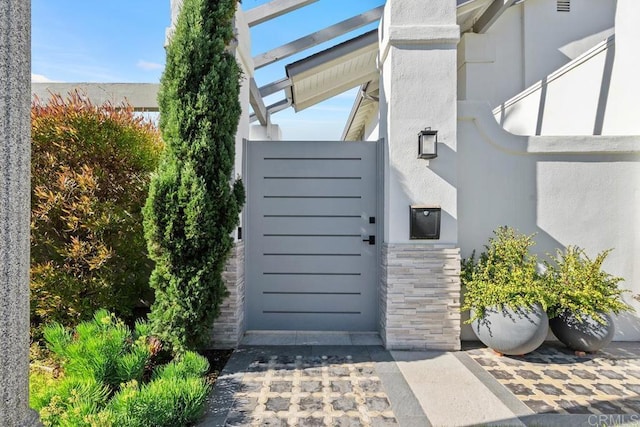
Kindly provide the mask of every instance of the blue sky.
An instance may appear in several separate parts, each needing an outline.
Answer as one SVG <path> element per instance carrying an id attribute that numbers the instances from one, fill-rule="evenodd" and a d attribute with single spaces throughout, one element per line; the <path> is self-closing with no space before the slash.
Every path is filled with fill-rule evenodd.
<path id="1" fill-rule="evenodd" d="M 170 22 L 170 0 L 32 0 L 32 76 L 35 81 L 84 82 L 158 82 L 165 62 L 164 44 L 165 30 Z M 252 28 L 252 54 L 256 55 L 383 4 L 385 0 L 321 0 L 304 8 Z M 284 139 L 339 139 L 353 102 L 355 91 L 354 90 L 296 114 L 291 109 L 275 114 L 271 121 L 282 126 Z M 332 41 L 256 71 L 256 79 L 259 86 L 285 77 L 285 65 L 376 27 L 372 24 Z M 244 0 L 241 7 L 246 10 L 268 2 L 270 0 Z M 266 99 L 267 105 L 283 98 L 282 93 Z"/>

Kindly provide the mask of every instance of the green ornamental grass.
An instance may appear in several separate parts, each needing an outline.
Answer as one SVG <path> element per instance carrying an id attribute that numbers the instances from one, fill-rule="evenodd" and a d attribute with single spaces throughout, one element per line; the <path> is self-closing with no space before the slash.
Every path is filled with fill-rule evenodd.
<path id="1" fill-rule="evenodd" d="M 140 321 L 132 331 L 113 315 L 105 310 L 99 310 L 91 321 L 83 322 L 71 331 L 58 324 L 52 324 L 44 329 L 44 336 L 53 358 L 60 365 L 56 370 L 34 365 L 30 377 L 30 405 L 40 413 L 42 423 L 46 426 L 102 427 L 185 426 L 195 422 L 201 415 L 209 389 L 204 377 L 210 367 L 207 360 L 198 354 L 187 351 L 177 358 L 164 365 L 157 366 L 160 348 L 156 339 L 148 334 L 151 326 Z"/>

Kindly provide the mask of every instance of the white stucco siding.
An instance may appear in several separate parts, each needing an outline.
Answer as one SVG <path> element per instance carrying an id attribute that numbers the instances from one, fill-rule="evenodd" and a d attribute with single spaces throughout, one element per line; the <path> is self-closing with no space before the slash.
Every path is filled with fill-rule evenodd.
<path id="1" fill-rule="evenodd" d="M 561 156 L 557 159 L 537 159 L 535 175 L 538 198 L 536 213 L 538 227 L 563 245 L 576 244 L 596 252 L 611 248 L 615 248 L 609 266 L 619 274 L 628 278 L 632 277 L 634 261 L 636 257 L 630 257 L 634 252 L 636 241 L 640 240 L 640 212 L 638 206 L 640 183 L 640 155 L 604 155 L 586 159 L 584 155 Z"/>
<path id="2" fill-rule="evenodd" d="M 587 0 L 571 1 L 571 12 L 557 12 L 557 0 L 528 0 L 522 4 L 523 10 L 522 22 L 523 26 L 524 58 L 524 82 L 525 88 L 540 80 L 611 34 L 602 33 L 613 28 L 617 1 Z M 593 35 L 602 34 L 601 40 L 593 40 Z"/>
<path id="3" fill-rule="evenodd" d="M 636 0 L 618 0 L 616 12 L 616 32 L 615 57 L 612 70 L 611 83 L 608 93 L 609 101 L 606 108 L 603 127 L 603 134 L 618 135 L 630 134 L 635 135 L 640 135 L 640 125 L 638 103 L 640 96 L 640 80 L 638 76 L 640 69 L 640 57 L 639 53 L 640 39 L 640 25 L 638 25 L 638 17 L 640 17 L 640 2 Z"/>
<path id="4" fill-rule="evenodd" d="M 387 60 L 391 68 L 400 71 L 387 81 L 387 76 L 383 76 L 387 88 L 385 92 L 389 110 L 386 126 L 388 163 L 385 220 L 385 242 L 409 242 L 409 205 L 439 205 L 442 209 L 440 243 L 453 243 L 457 242 L 455 171 L 456 165 L 455 154 L 456 146 L 455 131 L 446 125 L 455 117 L 442 105 L 455 105 L 455 92 L 450 86 L 455 84 L 448 71 L 452 68 L 453 53 L 446 49 L 429 51 L 429 64 L 424 63 L 422 50 L 410 50 L 392 49 Z M 431 161 L 417 159 L 418 132 L 428 126 L 439 130 L 438 158 Z M 428 82 L 422 76 L 424 66 L 430 69 Z"/>
<path id="5" fill-rule="evenodd" d="M 521 20 L 522 12 L 522 4 L 507 9 L 486 34 L 464 33 L 458 48 L 458 100 L 484 100 L 495 106 L 510 98 L 524 89 L 524 72 L 522 28 Z"/>
<path id="6" fill-rule="evenodd" d="M 494 110 L 495 119 L 509 132 L 521 135 L 589 135 L 602 134 L 607 104 L 615 101 L 608 99 L 606 91 L 610 81 L 614 53 L 613 40 L 600 43 L 593 51 L 544 78 L 514 98 L 502 104 Z"/>
<path id="7" fill-rule="evenodd" d="M 640 95 L 640 81 L 636 78 L 640 64 L 640 57 L 637 52 L 640 30 L 633 17 L 640 16 L 640 2 L 629 0 L 618 0 L 615 12 L 615 34 L 600 42 L 569 63 L 552 72 L 513 98 L 504 102 L 493 111 L 496 118 L 508 132 L 523 135 L 640 135 L 640 126 L 636 105 Z M 575 42 L 565 49 L 574 52 L 586 46 L 583 39 L 579 49 L 575 48 L 579 43 Z M 591 41 L 610 33 L 606 30 L 586 38 Z"/>
<path id="8" fill-rule="evenodd" d="M 486 104 L 484 114 L 478 104 L 461 102 L 459 106 L 458 142 L 458 222 L 460 234 L 459 240 L 463 257 L 468 257 L 474 249 L 480 253 L 495 228 L 502 225 L 512 226 L 527 234 L 536 233 L 536 251 L 541 257 L 570 245 L 582 246 L 591 257 L 604 249 L 615 248 L 603 266 L 607 272 L 624 278 L 623 287 L 632 291 L 624 298 L 640 310 L 640 307 L 630 296 L 640 293 L 640 261 L 637 256 L 640 245 L 640 142 L 632 137 L 528 137 L 516 136 L 502 131 L 491 117 Z M 640 320 L 634 315 L 626 315 L 616 319 L 618 340 L 640 340 Z M 467 328 L 462 338 L 473 339 L 473 333 Z"/>
<path id="9" fill-rule="evenodd" d="M 485 100 L 495 107 L 569 62 L 613 34 L 616 1 L 584 0 L 571 2 L 571 12 L 557 12 L 555 0 L 528 0 L 508 9 L 485 34 L 467 34 L 463 37 L 471 40 L 461 42 L 461 47 L 465 47 L 458 57 L 459 77 L 464 83 L 464 92 L 459 93 L 459 99 L 474 100 Z"/>
<path id="10" fill-rule="evenodd" d="M 421 0 L 387 1 L 383 20 L 380 26 L 380 62 L 381 75 L 380 98 L 380 137 L 384 138 L 385 156 L 384 187 L 384 215 L 385 243 L 410 243 L 409 229 L 410 205 L 439 205 L 442 210 L 440 240 L 422 240 L 420 244 L 456 244 L 458 235 L 457 224 L 456 167 L 456 119 L 455 115 L 456 95 L 456 48 L 459 37 L 459 28 L 456 24 L 455 2 L 425 2 Z M 418 159 L 418 133 L 427 127 L 438 130 L 438 158 L 430 161 Z"/>
<path id="11" fill-rule="evenodd" d="M 557 12 L 555 0 L 529 0 L 507 10 L 486 34 L 465 34 L 459 46 L 458 59 L 458 78 L 459 100 L 487 100 L 495 110 L 496 119 L 510 132 L 523 135 L 619 135 L 640 133 L 640 121 L 630 117 L 631 98 L 640 96 L 640 85 L 630 72 L 640 67 L 640 57 L 633 53 L 640 35 L 631 17 L 640 14 L 640 3 L 632 0 L 604 1 L 594 0 L 572 1 L 570 12 Z"/>

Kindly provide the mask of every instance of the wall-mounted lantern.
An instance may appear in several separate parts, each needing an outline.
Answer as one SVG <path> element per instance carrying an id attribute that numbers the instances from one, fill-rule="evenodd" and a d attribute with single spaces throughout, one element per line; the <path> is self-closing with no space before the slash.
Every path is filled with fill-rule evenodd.
<path id="1" fill-rule="evenodd" d="M 418 135 L 418 158 L 423 159 L 433 159 L 437 157 L 437 130 L 433 130 L 429 127 L 421 131 Z"/>

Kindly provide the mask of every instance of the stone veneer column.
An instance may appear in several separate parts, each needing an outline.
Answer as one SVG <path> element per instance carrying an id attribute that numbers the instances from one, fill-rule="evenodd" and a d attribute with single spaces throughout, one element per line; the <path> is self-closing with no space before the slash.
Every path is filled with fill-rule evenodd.
<path id="1" fill-rule="evenodd" d="M 6 427 L 39 425 L 38 414 L 29 408 L 28 391 L 29 355 L 29 292 L 30 232 L 30 102 L 31 95 L 30 76 L 30 18 L 31 0 L 3 0 L 0 4 L 0 425 Z"/>
<path id="2" fill-rule="evenodd" d="M 387 349 L 407 349 L 460 350 L 460 252 L 458 248 L 446 247 L 426 247 L 421 244 L 384 244 L 382 250 L 382 265 L 380 301 L 381 312 L 380 321 L 381 336 Z"/>
<path id="3" fill-rule="evenodd" d="M 236 348 L 239 344 L 245 331 L 244 324 L 245 313 L 244 309 L 245 305 L 245 286 L 244 263 L 244 241 L 237 241 L 227 262 L 223 275 L 229 295 L 224 301 L 220 308 L 220 315 L 214 322 L 212 338 L 212 344 L 214 348 Z"/>

